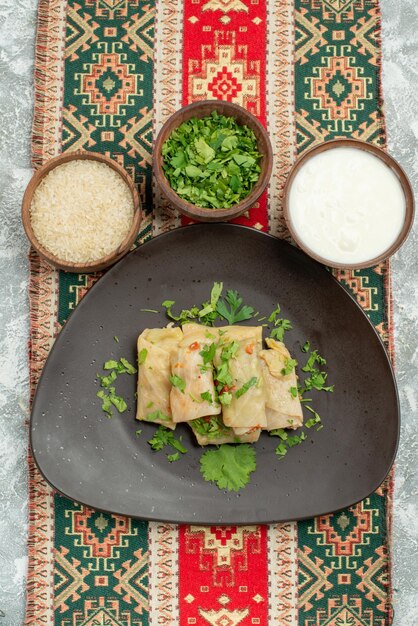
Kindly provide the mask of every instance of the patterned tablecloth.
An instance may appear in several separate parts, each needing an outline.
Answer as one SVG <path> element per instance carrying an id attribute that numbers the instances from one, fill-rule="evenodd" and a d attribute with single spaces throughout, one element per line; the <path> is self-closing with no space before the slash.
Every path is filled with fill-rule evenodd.
<path id="1" fill-rule="evenodd" d="M 168 207 L 153 184 L 151 172 L 152 141 L 164 121 L 181 106 L 200 99 L 213 98 L 238 102 L 259 117 L 270 133 L 275 155 L 273 175 L 267 191 L 252 212 L 236 221 L 281 236 L 286 236 L 281 207 L 284 180 L 297 154 L 313 145 L 338 136 L 351 136 L 380 145 L 386 144 L 381 94 L 380 12 L 376 0 L 71 0 L 40 0 L 36 56 L 36 98 L 33 139 L 34 168 L 61 151 L 83 149 L 99 151 L 112 156 L 130 172 L 137 184 L 147 213 L 138 242 L 182 224 L 180 217 Z M 143 522 L 94 511 L 58 495 L 44 482 L 30 457 L 30 521 L 27 626 L 71 626 L 198 625 L 381 626 L 391 624 L 390 548 L 391 478 L 371 497 L 345 511 L 298 523 L 241 527 L 199 527 Z M 97 277 L 56 272 L 31 252 L 31 334 L 30 355 L 32 394 L 55 335 Z M 365 270 L 340 270 L 335 274 L 366 311 L 390 351 L 392 346 L 389 264 Z"/>

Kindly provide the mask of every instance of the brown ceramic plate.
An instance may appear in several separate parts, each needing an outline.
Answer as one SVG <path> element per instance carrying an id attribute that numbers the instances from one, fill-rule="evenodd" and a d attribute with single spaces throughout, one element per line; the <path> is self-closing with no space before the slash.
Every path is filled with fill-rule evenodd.
<path id="1" fill-rule="evenodd" d="M 203 524 L 258 523 L 306 518 L 346 507 L 368 496 L 386 477 L 396 453 L 399 430 L 399 413 L 397 391 L 390 363 L 381 341 L 358 305 L 324 268 L 287 243 L 257 231 L 233 224 L 193 225 L 150 240 L 117 264 L 93 287 L 78 306 L 55 342 L 39 383 L 31 417 L 31 440 L 34 457 L 47 481 L 70 498 L 98 509 L 141 518 Z M 177 429 L 189 451 L 179 462 L 170 464 L 163 454 L 153 453 L 147 442 L 156 426 L 135 422 L 135 377 L 121 376 L 116 388 L 128 401 L 128 411 L 109 420 L 103 416 L 96 394 L 95 377 L 105 359 L 124 356 L 134 362 L 137 335 L 146 327 L 162 327 L 168 322 L 163 314 L 140 312 L 141 307 L 161 310 L 164 299 L 175 299 L 177 307 L 189 307 L 206 299 L 215 280 L 223 280 L 225 287 L 237 289 L 248 304 L 254 304 L 260 312 L 271 312 L 280 301 L 283 315 L 293 321 L 294 329 L 286 334 L 286 343 L 296 358 L 301 357 L 300 344 L 308 338 L 329 361 L 329 380 L 336 385 L 334 394 L 317 393 L 314 403 L 326 426 L 319 432 L 309 432 L 308 440 L 290 451 L 281 462 L 273 454 L 277 441 L 264 433 L 256 445 L 258 465 L 250 484 L 239 493 L 227 493 L 204 481 L 198 469 L 201 452 L 184 424 Z M 139 438 L 134 435 L 139 425 L 143 432 Z"/>

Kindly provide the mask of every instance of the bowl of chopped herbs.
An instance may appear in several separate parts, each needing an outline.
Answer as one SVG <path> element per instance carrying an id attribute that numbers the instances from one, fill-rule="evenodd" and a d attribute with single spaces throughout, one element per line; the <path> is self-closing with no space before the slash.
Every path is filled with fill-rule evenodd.
<path id="1" fill-rule="evenodd" d="M 227 221 L 243 214 L 253 207 L 267 186 L 272 170 L 272 147 L 266 130 L 257 118 L 239 105 L 223 101 L 208 100 L 196 102 L 181 109 L 169 118 L 159 133 L 154 146 L 153 165 L 156 181 L 169 202 L 181 213 L 195 220 L 208 222 Z"/>

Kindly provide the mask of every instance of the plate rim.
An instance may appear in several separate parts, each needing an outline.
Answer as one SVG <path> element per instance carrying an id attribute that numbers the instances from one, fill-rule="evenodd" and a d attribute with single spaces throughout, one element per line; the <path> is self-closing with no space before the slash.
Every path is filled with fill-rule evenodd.
<path id="1" fill-rule="evenodd" d="M 399 393 L 394 369 L 388 352 L 378 332 L 361 306 L 324 265 L 313 259 L 299 248 L 286 240 L 266 232 L 257 230 L 252 227 L 239 224 L 216 222 L 209 224 L 200 223 L 187 225 L 155 236 L 148 239 L 126 255 L 103 274 L 88 291 L 81 301 L 70 314 L 60 332 L 56 337 L 43 366 L 33 397 L 29 422 L 29 446 L 31 454 L 38 470 L 43 478 L 54 491 L 65 497 L 82 505 L 107 514 L 129 517 L 135 519 L 153 522 L 163 522 L 179 524 L 193 524 L 226 526 L 233 524 L 237 526 L 297 522 L 315 517 L 337 513 L 355 505 L 371 495 L 381 486 L 391 472 L 399 448 L 401 424 L 401 415 Z M 391 459 L 387 469 L 384 474 L 371 491 L 367 490 L 361 497 L 349 502 L 340 508 L 303 515 L 297 517 L 261 520 L 254 517 L 250 517 L 244 521 L 235 521 L 229 518 L 221 523 L 218 518 L 200 523 L 198 519 L 178 519 L 155 515 L 147 516 L 133 514 L 92 505 L 79 498 L 75 498 L 58 487 L 46 476 L 39 462 L 33 447 L 34 416 L 38 394 L 47 364 L 57 347 L 58 339 L 66 328 L 75 311 L 85 306 L 85 301 L 91 299 L 90 295 L 105 276 L 113 273 L 127 259 L 138 253 L 146 246 L 162 238 L 178 235 L 187 230 L 196 229 L 204 230 L 209 228 L 236 229 L 247 231 L 256 236 L 270 238 L 281 245 L 288 246 L 300 257 L 308 260 L 316 266 L 330 278 L 356 306 L 368 323 L 376 338 L 387 363 L 395 394 L 396 406 L 396 439 Z"/>

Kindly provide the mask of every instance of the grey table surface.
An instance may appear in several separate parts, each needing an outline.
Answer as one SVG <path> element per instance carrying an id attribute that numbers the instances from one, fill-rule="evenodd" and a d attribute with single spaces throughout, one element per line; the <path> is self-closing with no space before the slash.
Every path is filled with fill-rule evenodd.
<path id="1" fill-rule="evenodd" d="M 27 365 L 28 317 L 28 247 L 20 219 L 20 202 L 25 187 L 31 175 L 30 162 L 30 137 L 33 102 L 33 70 L 36 0 L 0 0 L 0 295 L 0 626 L 20 626 L 23 622 L 25 598 L 27 511 L 27 486 L 26 465 L 27 433 L 24 422 L 28 415 L 28 370 Z M 402 409 L 402 433 L 396 468 L 393 537 L 393 559 L 395 626 L 415 626 L 418 622 L 418 443 L 416 422 L 418 417 L 418 226 L 417 222 L 410 238 L 393 260 L 396 366 Z M 381 0 L 383 19 L 384 65 L 383 77 L 390 151 L 403 166 L 411 179 L 416 194 L 418 187 L 418 0 Z"/>

